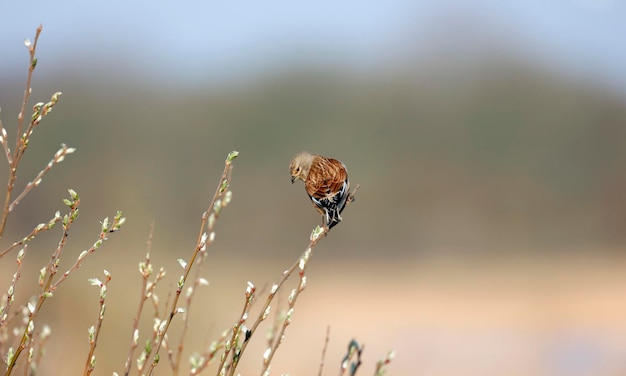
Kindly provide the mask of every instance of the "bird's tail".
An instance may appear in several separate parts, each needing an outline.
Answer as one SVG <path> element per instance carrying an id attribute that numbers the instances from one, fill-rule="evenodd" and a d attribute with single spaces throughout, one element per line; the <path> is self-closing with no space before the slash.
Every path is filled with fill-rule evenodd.
<path id="1" fill-rule="evenodd" d="M 339 196 L 339 201 L 337 205 L 330 205 L 324 208 L 325 214 L 325 220 L 326 226 L 330 229 L 342 221 L 341 213 L 344 209 L 349 201 L 353 201 L 354 199 L 349 193 L 348 189 L 346 184 L 346 192 Z"/>
<path id="2" fill-rule="evenodd" d="M 329 230 L 330 229 L 331 229 L 336 225 L 342 221 L 339 208 L 335 207 L 325 209 L 325 222 Z"/>

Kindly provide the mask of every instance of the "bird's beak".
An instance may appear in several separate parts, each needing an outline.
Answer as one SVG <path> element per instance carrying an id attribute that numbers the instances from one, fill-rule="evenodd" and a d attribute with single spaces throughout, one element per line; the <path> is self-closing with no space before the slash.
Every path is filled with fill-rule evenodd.
<path id="1" fill-rule="evenodd" d="M 291 183 L 293 184 L 295 182 L 296 178 L 297 177 L 293 176 L 291 178 Z"/>

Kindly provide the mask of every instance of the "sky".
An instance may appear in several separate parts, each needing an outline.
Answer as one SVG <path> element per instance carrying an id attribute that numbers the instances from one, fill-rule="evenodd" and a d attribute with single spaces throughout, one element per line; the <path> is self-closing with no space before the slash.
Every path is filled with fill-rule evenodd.
<path id="1" fill-rule="evenodd" d="M 409 54 L 416 59 L 449 45 L 455 48 L 478 48 L 484 38 L 494 40 L 543 63 L 553 65 L 567 74 L 585 76 L 626 93 L 626 49 L 623 42 L 626 35 L 626 3 L 610 0 L 533 0 L 525 1 L 503 0 L 397 0 L 365 2 L 357 0 L 301 2 L 278 0 L 258 2 L 232 1 L 180 1 L 146 0 L 94 2 L 71 0 L 53 2 L 36 0 L 25 2 L 3 2 L 0 6 L 0 79 L 12 76 L 16 69 L 22 69 L 27 56 L 22 43 L 25 38 L 32 38 L 39 23 L 44 25 L 39 54 L 47 59 L 49 70 L 71 62 L 82 66 L 85 70 L 122 72 L 153 81 L 155 76 L 166 82 L 190 85 L 199 77 L 225 81 L 233 81 L 291 63 L 329 64 L 352 69 L 375 69 L 403 59 Z"/>

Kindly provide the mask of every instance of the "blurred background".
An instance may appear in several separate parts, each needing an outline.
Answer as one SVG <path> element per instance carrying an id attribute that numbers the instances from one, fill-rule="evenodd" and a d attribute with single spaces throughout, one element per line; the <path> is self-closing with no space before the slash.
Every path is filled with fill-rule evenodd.
<path id="1" fill-rule="evenodd" d="M 65 269 L 97 238 L 101 219 L 122 209 L 129 222 L 89 259 L 44 307 L 41 318 L 53 328 L 41 375 L 79 374 L 88 352 L 87 329 L 97 318 L 98 290 L 86 281 L 111 271 L 106 318 L 98 347 L 96 376 L 122 372 L 141 286 L 137 265 L 144 259 L 151 220 L 155 220 L 152 261 L 169 272 L 158 293 L 164 302 L 181 274 L 176 258 L 191 258 L 201 216 L 214 192 L 228 151 L 238 150 L 232 182 L 233 200 L 218 222 L 216 241 L 203 273 L 211 284 L 197 292 L 190 315 L 191 334 L 185 346 L 185 357 L 202 349 L 237 320 L 248 279 L 260 288 L 277 280 L 305 249 L 311 229 L 321 222 L 300 184 L 289 184 L 288 164 L 295 152 L 306 150 L 338 158 L 347 164 L 352 184 L 361 184 L 356 203 L 343 212 L 344 221 L 319 243 L 308 269 L 308 283 L 272 369 L 274 374 L 316 375 L 327 326 L 331 327 L 325 374 L 335 374 L 351 338 L 365 344 L 361 374 L 372 374 L 374 363 L 390 349 L 397 350 L 389 375 L 614 375 L 626 373 L 626 173 L 626 3 L 610 0 L 512 1 L 319 1 L 307 4 L 285 1 L 254 2 L 140 1 L 127 2 L 4 2 L 0 7 L 0 117 L 13 140 L 27 72 L 28 54 L 23 42 L 43 23 L 31 103 L 48 100 L 54 91 L 63 91 L 60 103 L 35 131 L 17 182 L 21 188 L 41 170 L 63 142 L 78 150 L 50 173 L 10 217 L 2 249 L 63 208 L 68 187 L 81 195 L 81 217 L 73 228 L 60 268 Z M 60 238 L 60 228 L 39 237 L 29 248 L 17 293 L 22 305 L 36 290 L 36 277 Z M 261 364 L 265 326 L 242 361 L 242 374 L 256 374 Z M 12 254 L 0 262 L 0 281 L 7 286 L 15 269 Z M 147 309 L 141 335 L 149 335 L 152 312 Z M 170 374 L 165 357 L 156 374 Z M 0 176 L 6 176 L 7 165 L 0 163 Z M 175 322 L 172 337 L 181 330 Z"/>

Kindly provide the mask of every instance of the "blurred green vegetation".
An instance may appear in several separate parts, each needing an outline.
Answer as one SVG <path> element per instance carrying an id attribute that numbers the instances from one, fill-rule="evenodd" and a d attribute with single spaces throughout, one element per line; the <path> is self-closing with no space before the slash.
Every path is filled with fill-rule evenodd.
<path id="1" fill-rule="evenodd" d="M 344 215 L 345 221 L 331 235 L 328 247 L 342 250 L 332 257 L 351 258 L 356 254 L 384 258 L 418 257 L 431 252 L 474 251 L 492 253 L 610 249 L 626 241 L 626 175 L 626 109 L 624 96 L 527 62 L 485 57 L 482 64 L 434 63 L 417 67 L 354 73 L 339 68 L 291 66 L 235 86 L 215 85 L 201 77 L 193 89 L 160 87 L 158 76 L 152 82 L 140 82 L 130 77 L 116 77 L 113 72 L 89 75 L 69 66 L 62 72 L 35 73 L 33 101 L 46 100 L 53 91 L 63 91 L 61 102 L 36 132 L 21 177 L 27 180 L 43 167 L 62 141 L 78 151 L 46 177 L 41 188 L 26 198 L 8 224 L 21 234 L 58 209 L 66 188 L 76 188 L 83 200 L 82 215 L 92 222 L 121 209 L 129 219 L 128 229 L 141 245 L 152 219 L 157 223 L 157 238 L 180 249 L 184 238 L 192 245 L 201 211 L 205 208 L 229 150 L 240 150 L 233 177 L 234 200 L 219 226 L 218 239 L 225 248 L 247 257 L 270 257 L 298 249 L 304 234 L 320 221 L 300 185 L 290 185 L 287 167 L 292 155 L 303 149 L 341 159 L 348 167 L 352 184 L 362 184 L 356 202 Z M 21 72 L 1 89 L 2 121 L 12 134 L 22 90 Z"/>

